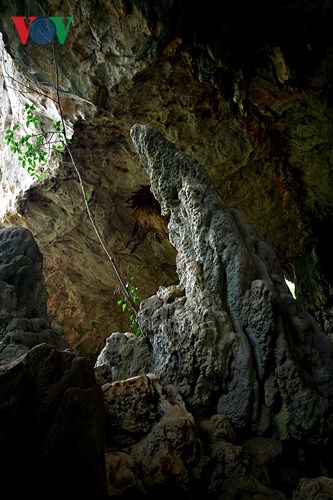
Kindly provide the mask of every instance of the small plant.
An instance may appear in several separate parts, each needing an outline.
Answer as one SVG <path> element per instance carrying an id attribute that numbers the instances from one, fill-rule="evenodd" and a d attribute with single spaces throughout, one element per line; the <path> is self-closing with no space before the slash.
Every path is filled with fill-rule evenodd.
<path id="1" fill-rule="evenodd" d="M 29 134 L 19 137 L 17 132 L 20 126 L 19 124 L 14 124 L 12 128 L 6 130 L 5 137 L 5 141 L 12 151 L 17 154 L 23 168 L 26 168 L 28 172 L 33 178 L 40 179 L 50 170 L 46 166 L 47 160 L 54 152 L 59 158 L 59 152 L 64 150 L 65 145 L 71 142 L 65 139 L 62 129 L 61 121 L 58 121 L 53 124 L 53 130 L 44 133 L 36 113 L 36 108 L 33 104 L 25 103 L 24 107 L 26 118 L 25 124 L 27 128 L 31 125 L 40 132 L 33 134 Z"/>
<path id="2" fill-rule="evenodd" d="M 129 283 L 127 282 L 125 286 L 127 290 L 129 298 L 123 294 L 123 297 L 116 302 L 121 308 L 124 313 L 129 311 L 130 329 L 134 331 L 136 336 L 141 336 L 141 328 L 137 322 L 137 315 L 134 309 L 132 304 L 139 304 L 140 300 L 138 293 L 138 289 L 134 282 L 134 276 L 132 276 Z"/>

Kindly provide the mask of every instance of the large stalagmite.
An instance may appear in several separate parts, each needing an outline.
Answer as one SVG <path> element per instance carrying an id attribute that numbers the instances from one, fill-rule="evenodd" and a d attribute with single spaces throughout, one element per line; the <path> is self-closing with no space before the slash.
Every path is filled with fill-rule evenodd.
<path id="1" fill-rule="evenodd" d="M 164 382 L 177 385 L 186 403 L 194 415 L 203 417 L 223 412 L 237 429 L 282 439 L 306 439 L 314 443 L 324 443 L 332 436 L 333 370 L 333 346 L 313 319 L 290 294 L 277 258 L 272 250 L 236 210 L 229 209 L 215 190 L 203 168 L 192 158 L 178 151 L 153 126 L 135 125 L 131 130 L 131 136 L 141 161 L 151 180 L 151 190 L 161 205 L 162 213 L 169 216 L 169 238 L 177 253 L 177 270 L 180 282 L 178 286 L 160 289 L 156 295 L 144 301 L 141 307 L 140 318 L 145 338 L 139 342 L 147 343 L 151 356 L 140 356 L 144 361 L 121 375 L 129 376 L 150 370 Z M 119 349 L 119 338 L 109 338 L 106 350 Z M 102 353 L 97 365 L 108 357 Z M 118 368 L 113 367 L 113 375 L 117 373 Z"/>

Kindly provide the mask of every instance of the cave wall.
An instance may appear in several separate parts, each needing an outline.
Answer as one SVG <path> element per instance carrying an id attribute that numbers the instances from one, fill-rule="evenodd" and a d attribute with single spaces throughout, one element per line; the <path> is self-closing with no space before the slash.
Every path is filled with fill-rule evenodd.
<path id="1" fill-rule="evenodd" d="M 1 57 L 2 76 L 1 117 L 3 128 L 22 119 L 21 104 L 28 98 L 35 102 L 41 114 L 51 120 L 59 116 L 51 100 L 44 96 L 54 96 L 54 60 L 58 61 L 61 107 L 73 142 L 71 150 L 84 178 L 92 210 L 109 248 L 113 253 L 126 280 L 134 275 L 142 298 L 148 297 L 161 285 L 169 285 L 177 281 L 174 251 L 166 238 L 159 238 L 155 228 L 160 224 L 159 214 L 141 219 L 132 244 L 126 247 L 136 226 L 137 217 L 127 200 L 143 185 L 149 184 L 149 179 L 137 159 L 128 134 L 135 122 L 153 125 L 184 151 L 195 157 L 206 169 L 214 185 L 229 207 L 235 207 L 243 213 L 276 252 L 286 276 L 296 282 L 296 294 L 328 334 L 332 327 L 332 285 L 330 229 L 332 225 L 332 80 L 333 62 L 330 29 L 333 14 L 331 2 L 282 1 L 270 9 L 261 1 L 246 2 L 194 3 L 179 0 L 166 2 L 116 0 L 112 2 L 49 2 L 47 10 L 42 2 L 1 2 L 0 25 L 4 46 Z M 31 230 L 44 256 L 44 267 L 49 298 L 48 307 L 55 323 L 64 327 L 70 346 L 79 348 L 84 354 L 96 355 L 112 331 L 129 329 L 128 319 L 116 305 L 118 283 L 89 225 L 76 176 L 67 157 L 52 166 L 52 174 L 33 184 L 14 159 L 5 145 L 1 152 L 2 197 L 1 208 L 1 226 L 22 225 Z M 31 40 L 23 47 L 10 19 L 12 15 L 73 16 L 73 22 L 64 45 L 38 45 Z"/>

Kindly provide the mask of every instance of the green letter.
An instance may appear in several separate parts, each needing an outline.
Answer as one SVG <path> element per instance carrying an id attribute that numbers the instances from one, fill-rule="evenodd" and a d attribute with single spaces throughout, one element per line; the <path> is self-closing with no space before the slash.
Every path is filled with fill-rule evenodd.
<path id="1" fill-rule="evenodd" d="M 72 21 L 73 17 L 71 16 L 67 16 L 67 26 L 65 27 L 63 23 L 63 18 L 61 17 L 49 17 L 49 18 L 54 24 L 56 28 L 56 33 L 60 44 L 64 44 L 65 40 L 67 36 L 68 30 Z"/>

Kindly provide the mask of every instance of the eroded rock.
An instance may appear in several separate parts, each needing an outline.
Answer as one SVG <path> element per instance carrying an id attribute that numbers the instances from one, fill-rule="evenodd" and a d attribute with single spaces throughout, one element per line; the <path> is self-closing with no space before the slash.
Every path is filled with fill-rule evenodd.
<path id="1" fill-rule="evenodd" d="M 177 252 L 177 270 L 183 295 L 174 297 L 164 291 L 143 302 L 140 313 L 141 327 L 151 346 L 152 370 L 163 382 L 176 384 L 186 403 L 195 415 L 207 416 L 219 412 L 224 413 L 237 429 L 258 432 L 259 428 L 278 439 L 305 438 L 315 443 L 325 443 L 332 436 L 333 345 L 322 332 L 314 320 L 290 294 L 277 258 L 273 251 L 237 211 L 229 209 L 216 192 L 203 168 L 193 158 L 181 153 L 151 126 L 135 125 L 130 132 L 141 161 L 150 177 L 152 192 L 161 205 L 162 213 L 169 216 L 169 237 Z"/>
<path id="2" fill-rule="evenodd" d="M 148 372 L 152 362 L 148 342 L 143 338 L 139 338 L 132 333 L 125 333 L 116 332 L 106 339 L 106 344 L 98 356 L 95 365 L 96 374 L 101 377 L 101 381 L 110 382 L 121 380 Z"/>
<path id="3" fill-rule="evenodd" d="M 59 349 L 67 348 L 63 328 L 51 328 L 51 319 L 47 313 L 47 294 L 43 272 L 43 257 L 30 231 L 21 227 L 0 229 L 0 351 L 0 364 L 4 364 L 24 354 L 37 345 L 43 343 L 48 343 Z"/>
<path id="4" fill-rule="evenodd" d="M 47 293 L 44 281 L 42 255 L 30 231 L 21 227 L 0 229 L 0 299 L 1 303 L 0 320 L 1 332 L 0 345 L 0 466 L 2 473 L 2 489 L 15 497 L 30 495 L 36 498 L 58 498 L 67 492 L 69 496 L 86 495 L 101 499 L 106 497 L 106 483 L 104 453 L 105 436 L 103 399 L 101 390 L 96 381 L 92 363 L 87 359 L 67 350 L 63 330 L 51 327 L 51 319 L 47 313 Z"/>
<path id="5" fill-rule="evenodd" d="M 163 385 L 154 374 L 147 374 L 103 385 L 103 390 L 106 410 L 107 438 L 106 462 L 108 482 L 108 491 L 111 498 L 170 498 L 170 494 L 177 498 L 192 499 L 206 498 L 210 499 L 223 498 L 250 498 L 254 495 L 265 495 L 272 498 L 285 498 L 283 494 L 270 488 L 264 469 L 248 451 L 240 446 L 229 442 L 235 438 L 234 430 L 226 417 L 220 414 L 198 424 L 186 408 L 177 388 L 172 385 Z M 278 452 L 268 446 L 270 452 L 260 454 L 267 461 Z"/>
<path id="6" fill-rule="evenodd" d="M 109 436 L 106 443 L 108 450 L 106 454 L 107 472 L 111 497 L 118 498 L 134 489 L 133 493 L 144 495 L 161 494 L 165 497 L 166 493 L 185 494 L 184 498 L 189 498 L 193 487 L 193 474 L 200 464 L 200 446 L 193 417 L 187 410 L 176 388 L 163 386 L 159 382 L 156 376 L 150 374 L 136 377 L 103 386 Z"/>
<path id="7" fill-rule="evenodd" d="M 298 486 L 293 495 L 291 500 L 308 500 L 325 499 L 329 499 L 333 497 L 333 479 L 326 477 L 322 476 L 317 478 L 302 478 L 299 482 Z"/>

